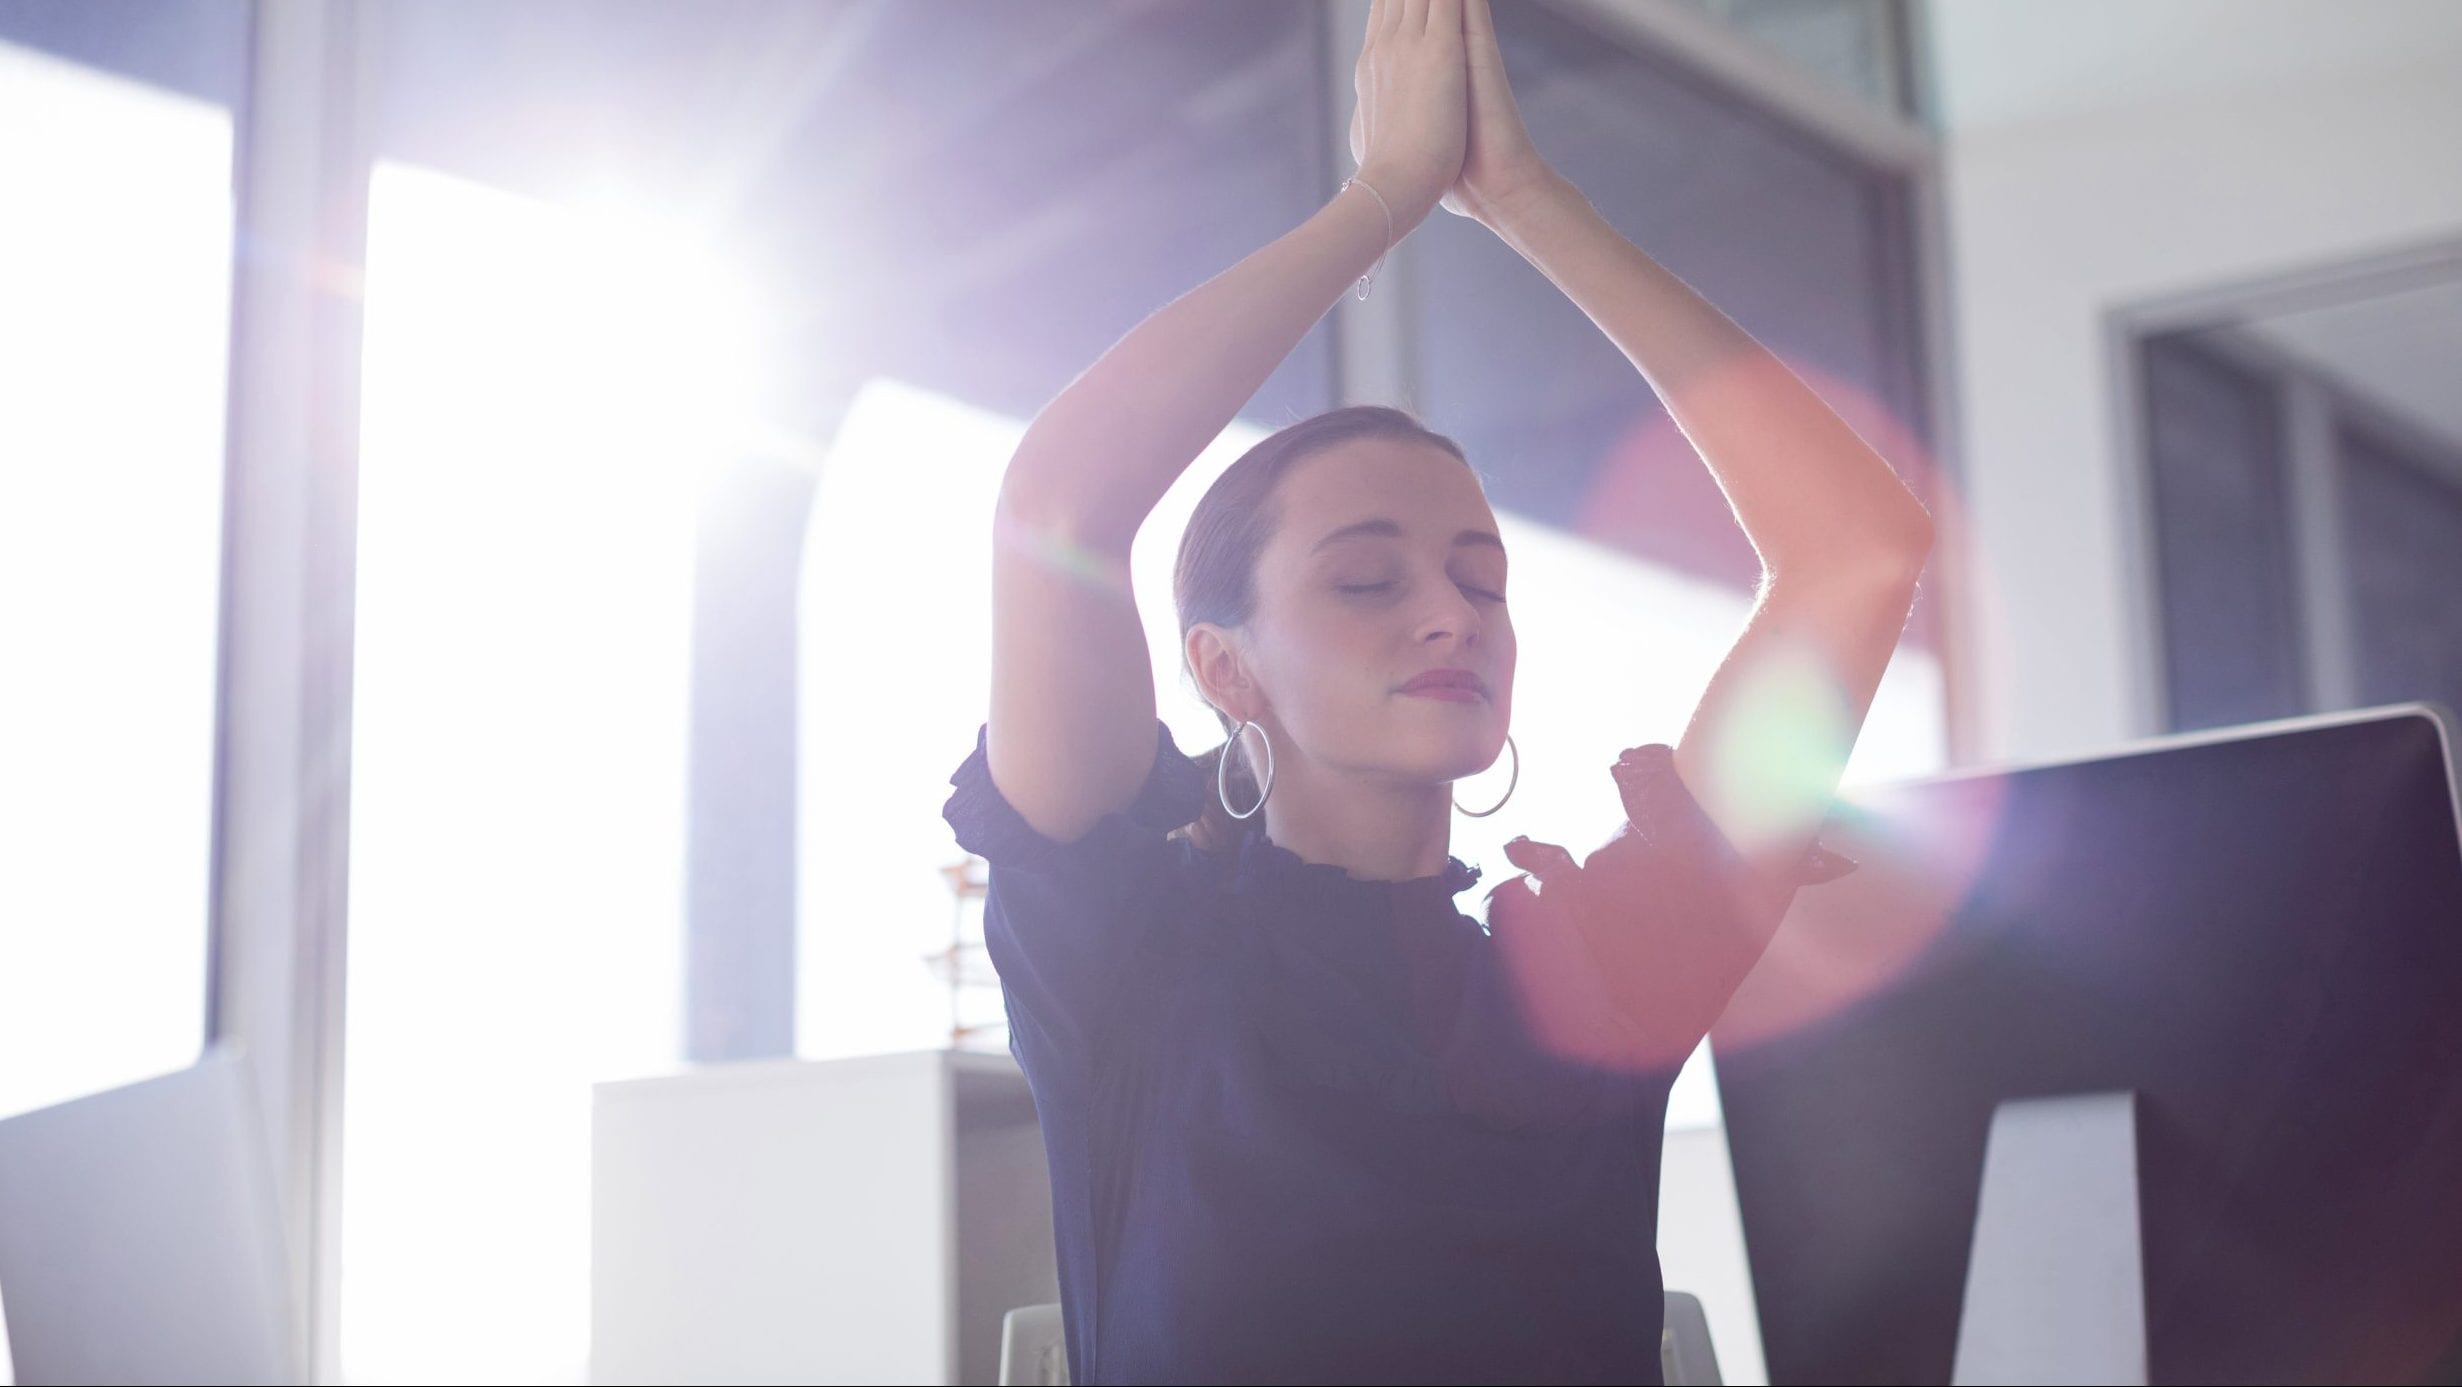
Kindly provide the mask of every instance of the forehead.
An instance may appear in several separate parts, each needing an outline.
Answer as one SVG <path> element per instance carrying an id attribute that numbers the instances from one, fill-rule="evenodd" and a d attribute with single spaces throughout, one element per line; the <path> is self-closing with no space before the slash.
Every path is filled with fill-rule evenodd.
<path id="1" fill-rule="evenodd" d="M 1463 529 L 1495 530 L 1496 522 L 1475 474 L 1457 458 L 1436 444 L 1367 437 L 1336 445 L 1299 461 L 1282 477 L 1278 489 L 1280 521 L 1272 546 L 1289 556 L 1305 557 L 1325 534 L 1360 520 L 1389 519 L 1401 525 L 1405 540 L 1447 543 Z"/>

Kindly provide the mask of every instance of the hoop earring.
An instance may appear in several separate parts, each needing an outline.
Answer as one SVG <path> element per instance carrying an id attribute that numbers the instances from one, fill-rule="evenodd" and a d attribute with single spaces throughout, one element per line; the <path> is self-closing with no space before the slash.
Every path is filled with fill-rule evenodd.
<path id="1" fill-rule="evenodd" d="M 1500 810 L 1509 799 L 1518 783 L 1519 760 L 1517 747 L 1509 733 L 1506 738 L 1506 747 L 1512 754 L 1512 772 L 1504 797 L 1486 811 L 1471 811 L 1462 807 L 1456 798 L 1452 806 L 1459 812 L 1470 817 L 1487 817 Z"/>
<path id="2" fill-rule="evenodd" d="M 1245 820 L 1260 811 L 1270 794 L 1274 773 L 1273 753 L 1269 736 L 1261 724 L 1243 720 L 1233 731 L 1217 763 L 1217 794 L 1227 815 L 1237 820 Z M 1238 745 L 1245 756 L 1244 745 L 1239 742 L 1242 731 L 1251 726 L 1256 727 L 1266 747 L 1265 770 L 1259 801 L 1246 812 L 1232 810 L 1227 795 L 1227 769 L 1231 749 Z"/>

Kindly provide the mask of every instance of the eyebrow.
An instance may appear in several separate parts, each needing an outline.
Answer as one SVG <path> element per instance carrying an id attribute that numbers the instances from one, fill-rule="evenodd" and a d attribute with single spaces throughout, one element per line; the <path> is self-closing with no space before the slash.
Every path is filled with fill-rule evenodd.
<path id="1" fill-rule="evenodd" d="M 1309 552 L 1314 554 L 1344 539 L 1367 536 L 1402 538 L 1403 528 L 1393 520 L 1380 518 L 1356 522 L 1339 528 L 1322 537 Z M 1501 552 L 1505 547 L 1497 534 L 1486 530 L 1472 529 L 1459 532 L 1452 541 L 1455 546 L 1470 544 L 1491 546 Z"/>

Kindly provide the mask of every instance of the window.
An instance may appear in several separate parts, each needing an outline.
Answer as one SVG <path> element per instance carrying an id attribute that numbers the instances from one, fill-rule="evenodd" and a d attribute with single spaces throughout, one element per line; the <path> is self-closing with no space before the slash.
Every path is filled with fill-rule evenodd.
<path id="1" fill-rule="evenodd" d="M 2343 544 L 2347 556 L 2356 703 L 2364 706 L 2420 699 L 2438 700 L 2449 710 L 2462 710 L 2462 619 L 2454 595 L 2462 592 L 2462 447 L 2414 436 L 2408 438 L 2352 420 L 2334 433 L 2345 494 Z"/>
<path id="2" fill-rule="evenodd" d="M 372 186 L 368 259 L 353 771 L 341 1353 L 352 1381 L 584 1381 L 588 1336 L 591 1082 L 673 1068 L 679 1057 L 691 596 L 698 491 L 738 422 L 728 394 L 744 363 L 739 294 L 690 246 L 645 228 L 550 206 L 425 170 L 385 165 Z"/>
<path id="3" fill-rule="evenodd" d="M 230 230 L 231 121 L 223 107 L 0 42 L 0 285 L 0 636 L 9 672 L 0 689 L 0 963 L 0 1113 L 18 1112 L 190 1064 L 204 1039 Z"/>
<path id="4" fill-rule="evenodd" d="M 849 403 L 830 423 L 802 548 L 795 734 L 798 787 L 796 1050 L 812 1057 L 947 1044 L 952 997 L 924 957 L 947 946 L 961 905 L 941 872 L 961 859 L 939 814 L 949 773 L 970 748 L 989 696 L 990 511 L 1002 468 L 1030 416 L 1142 318 L 1306 219 L 1334 189 L 1318 6 L 1176 4 L 1110 10 L 965 8 L 962 23 L 939 5 L 896 6 L 857 38 L 863 72 L 899 75 L 894 83 L 856 75 L 812 120 L 857 120 L 862 103 L 915 113 L 898 161 L 869 182 L 842 161 L 819 161 L 833 188 L 830 248 L 841 260 L 830 305 L 847 320 L 816 353 L 844 369 Z M 1322 323 L 1302 340 L 1148 522 L 1134 558 L 1163 717 L 1190 751 L 1221 740 L 1212 715 L 1181 689 L 1167 575 L 1183 516 L 1218 470 L 1265 432 L 1333 405 L 1331 330 Z"/>
<path id="5" fill-rule="evenodd" d="M 926 956 L 948 947 L 957 903 L 942 872 L 964 860 L 940 815 L 949 774 L 968 753 L 988 710 L 991 634 L 991 521 L 1000 477 L 1025 423 L 885 378 L 863 389 L 823 465 L 812 508 L 802 595 L 804 665 L 801 702 L 802 957 L 797 1050 L 814 1058 L 949 1045 L 951 988 L 926 966 Z M 1267 430 L 1239 421 L 1190 467 L 1147 520 L 1133 549 L 1132 580 L 1146 632 L 1159 714 L 1190 753 L 1223 740 L 1214 715 L 1183 686 L 1169 579 L 1180 531 L 1203 489 Z M 1005 1035 L 979 1042 L 1005 1049 Z"/>
<path id="6" fill-rule="evenodd" d="M 22 5 L 0 12 L 0 262 L 0 665 L 0 1047 L 0 1117 L 184 1067 L 196 1058 L 206 1027 L 226 365 L 230 292 L 232 126 L 227 107 L 237 86 L 244 12 L 233 4 L 165 3 L 140 9 Z M 4 1331 L 0 1331 L 0 1384 L 14 1380 Z"/>
<path id="7" fill-rule="evenodd" d="M 2151 481 L 2164 538 L 2158 556 L 2169 621 L 2165 652 L 2174 730 L 2254 721 L 2302 712 L 2309 704 L 2300 626 L 2298 573 L 2290 537 L 2290 478 L 2277 391 L 2268 379 L 2200 347 L 2191 336 L 2150 340 L 2143 355 Z"/>
<path id="8" fill-rule="evenodd" d="M 1906 37 L 1911 22 L 1907 0 L 1679 0 L 1729 26 L 1803 70 L 1881 109 L 1914 112 Z"/>
<path id="9" fill-rule="evenodd" d="M 2155 574 L 2163 712 L 2169 730 L 2185 730 L 2423 699 L 2462 709 L 2462 625 L 2450 600 L 2462 547 L 2462 416 L 2440 367 L 2462 336 L 2462 258 L 2443 247 L 2123 314 L 2121 339 L 2136 379 L 2148 507 L 2146 558 Z"/>

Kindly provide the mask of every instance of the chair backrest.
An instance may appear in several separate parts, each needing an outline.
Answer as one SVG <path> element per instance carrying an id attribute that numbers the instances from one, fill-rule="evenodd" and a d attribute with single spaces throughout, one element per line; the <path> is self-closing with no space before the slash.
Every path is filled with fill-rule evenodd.
<path id="1" fill-rule="evenodd" d="M 1661 1346 L 1662 1376 L 1669 1387 L 1723 1387 L 1706 1317 L 1699 1299 L 1688 1293 L 1669 1291 L 1664 1293 L 1664 1314 Z"/>
<path id="2" fill-rule="evenodd" d="M 1067 1387 L 1069 1376 L 1061 1307 L 1057 1304 L 1039 1304 L 1012 1309 L 1005 1315 L 998 1382 L 1004 1387 Z M 1670 1291 L 1664 1293 L 1664 1315 L 1661 1348 L 1662 1376 L 1669 1387 L 1723 1387 L 1705 1314 L 1698 1298 L 1688 1293 Z"/>
<path id="3" fill-rule="evenodd" d="M 1036 1304 L 1011 1310 L 1004 1317 L 998 1382 L 1006 1387 L 1024 1383 L 1036 1387 L 1066 1387 L 1070 1380 L 1065 1341 L 1065 1330 L 1060 1304 Z"/>

